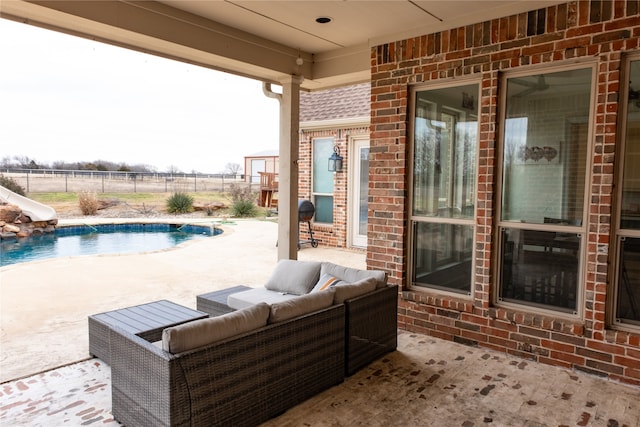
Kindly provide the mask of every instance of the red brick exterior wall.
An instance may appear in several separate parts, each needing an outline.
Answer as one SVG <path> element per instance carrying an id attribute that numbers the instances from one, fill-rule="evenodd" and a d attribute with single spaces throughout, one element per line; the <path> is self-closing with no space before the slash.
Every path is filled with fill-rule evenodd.
<path id="1" fill-rule="evenodd" d="M 339 147 L 343 162 L 343 171 L 334 174 L 334 196 L 333 224 L 322 224 L 312 222 L 313 238 L 319 240 L 319 245 L 333 247 L 344 248 L 348 247 L 347 224 L 347 203 L 348 197 L 347 182 L 349 174 L 349 152 L 348 141 L 355 136 L 369 135 L 369 128 L 361 127 L 311 131 L 305 130 L 300 133 L 299 144 L 299 198 L 313 201 L 311 192 L 312 178 L 312 141 L 316 138 L 333 138 L 335 144 Z M 309 239 L 308 227 L 301 223 L 300 238 L 305 241 Z"/>
<path id="2" fill-rule="evenodd" d="M 573 1 L 538 10 L 378 46 L 371 50 L 372 77 L 371 142 L 368 267 L 388 271 L 391 282 L 403 287 L 399 309 L 399 327 L 458 342 L 491 348 L 540 362 L 572 368 L 626 382 L 640 385 L 640 334 L 609 329 L 606 322 L 606 299 L 610 289 L 609 252 L 618 115 L 619 82 L 622 53 L 640 50 L 640 1 Z M 522 310 L 496 308 L 491 305 L 495 273 L 492 263 L 494 246 L 495 184 L 497 180 L 497 146 L 499 72 L 536 64 L 565 64 L 578 59 L 595 60 L 598 64 L 598 76 L 590 185 L 584 308 L 582 319 L 556 318 Z M 475 272 L 472 299 L 463 299 L 429 290 L 409 290 L 407 267 L 408 203 L 407 178 L 412 169 L 409 160 L 409 88 L 414 83 L 435 82 L 470 75 L 479 76 L 482 82 L 478 173 Z"/>

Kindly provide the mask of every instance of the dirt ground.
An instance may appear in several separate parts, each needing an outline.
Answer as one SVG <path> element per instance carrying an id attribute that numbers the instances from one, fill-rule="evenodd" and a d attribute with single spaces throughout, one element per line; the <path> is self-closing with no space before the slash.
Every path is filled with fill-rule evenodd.
<path id="1" fill-rule="evenodd" d="M 163 204 L 132 204 L 128 202 L 117 201 L 112 205 L 98 210 L 96 215 L 87 216 L 82 213 L 77 202 L 48 202 L 47 205 L 55 209 L 60 219 L 83 218 L 150 218 L 172 216 L 183 218 L 197 218 L 211 216 L 215 217 L 228 214 L 228 209 L 223 209 L 215 211 L 210 216 L 204 211 L 196 211 L 184 214 L 169 214 Z"/>

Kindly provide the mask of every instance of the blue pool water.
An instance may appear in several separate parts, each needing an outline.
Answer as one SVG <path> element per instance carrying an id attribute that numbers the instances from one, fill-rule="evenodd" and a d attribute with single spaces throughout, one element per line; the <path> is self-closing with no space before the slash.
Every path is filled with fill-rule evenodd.
<path id="1" fill-rule="evenodd" d="M 60 227 L 53 233 L 25 238 L 0 240 L 0 267 L 22 262 L 69 256 L 107 254 L 117 254 L 154 251 L 169 248 L 190 240 L 203 238 L 221 233 L 221 230 L 207 226 L 166 224 L 112 224 L 108 225 Z"/>

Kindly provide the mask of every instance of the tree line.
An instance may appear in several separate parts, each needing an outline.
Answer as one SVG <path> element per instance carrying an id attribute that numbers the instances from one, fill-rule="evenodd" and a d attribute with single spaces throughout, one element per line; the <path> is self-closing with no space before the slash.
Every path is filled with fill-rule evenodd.
<path id="1" fill-rule="evenodd" d="M 39 162 L 26 156 L 14 155 L 16 156 L 5 156 L 0 161 L 0 168 L 5 169 L 47 169 L 70 170 L 105 171 L 155 173 L 159 172 L 155 166 L 140 164 L 131 165 L 124 162 L 115 162 L 103 160 L 85 161 L 78 162 L 56 161 L 50 164 L 45 162 Z M 227 163 L 223 172 L 235 175 L 239 174 L 242 169 L 240 165 L 236 163 Z M 171 173 L 181 173 L 183 172 L 173 165 L 168 167 L 166 172 Z"/>

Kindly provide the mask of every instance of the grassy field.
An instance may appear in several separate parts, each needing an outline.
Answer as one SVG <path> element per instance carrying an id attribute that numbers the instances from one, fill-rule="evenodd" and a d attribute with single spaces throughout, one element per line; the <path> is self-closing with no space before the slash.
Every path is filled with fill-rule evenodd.
<path id="1" fill-rule="evenodd" d="M 142 211 L 151 209 L 162 213 L 166 213 L 166 205 L 167 199 L 174 193 L 101 193 L 97 195 L 98 200 L 114 204 L 108 209 L 129 208 L 136 209 Z M 79 193 L 57 192 L 52 193 L 31 193 L 27 196 L 36 201 L 52 207 L 59 213 L 69 213 L 79 211 Z M 220 202 L 228 207 L 232 205 L 231 197 L 228 193 L 212 192 L 200 192 L 196 193 L 188 193 L 194 198 L 194 205 L 207 205 L 213 202 Z"/>

